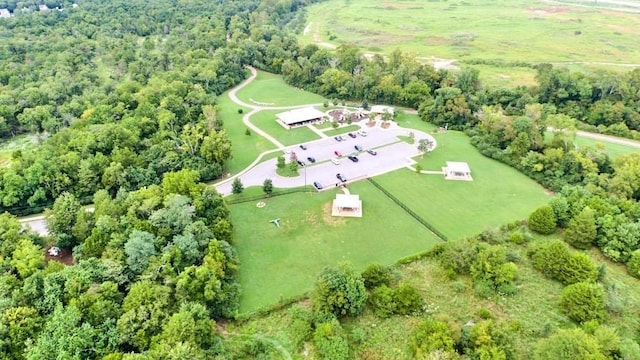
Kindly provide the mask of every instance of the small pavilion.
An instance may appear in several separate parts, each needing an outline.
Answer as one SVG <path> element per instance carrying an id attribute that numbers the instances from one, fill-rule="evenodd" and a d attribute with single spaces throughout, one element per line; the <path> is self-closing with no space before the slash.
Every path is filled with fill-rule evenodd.
<path id="1" fill-rule="evenodd" d="M 359 198 L 359 195 L 351 194 L 336 194 L 336 198 L 333 202 L 332 211 L 332 216 L 349 217 L 362 217 L 362 202 Z"/>
<path id="2" fill-rule="evenodd" d="M 295 127 L 314 123 L 322 121 L 324 113 L 312 107 L 305 107 L 303 108 L 299 108 L 276 114 L 279 123 L 285 127 L 289 129 Z"/>
<path id="3" fill-rule="evenodd" d="M 450 180 L 456 180 L 473 181 L 471 174 L 470 168 L 466 162 L 452 162 L 446 161 L 446 167 L 443 168 L 443 172 L 445 176 L 445 179 Z"/>
<path id="4" fill-rule="evenodd" d="M 374 105 L 370 107 L 370 112 L 380 115 L 385 114 L 383 113 L 388 113 L 393 117 L 395 113 L 395 111 L 394 107 L 387 106 L 381 105 Z"/>

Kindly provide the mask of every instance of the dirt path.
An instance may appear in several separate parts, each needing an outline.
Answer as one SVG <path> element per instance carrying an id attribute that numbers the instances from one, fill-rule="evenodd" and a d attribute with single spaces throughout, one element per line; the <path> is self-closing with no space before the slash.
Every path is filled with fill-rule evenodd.
<path id="1" fill-rule="evenodd" d="M 588 132 L 582 131 L 577 131 L 575 135 L 582 137 L 595 139 L 600 140 L 606 142 L 614 143 L 623 145 L 638 148 L 640 148 L 640 142 L 635 141 L 630 139 L 621 138 L 613 136 L 607 135 Z"/>

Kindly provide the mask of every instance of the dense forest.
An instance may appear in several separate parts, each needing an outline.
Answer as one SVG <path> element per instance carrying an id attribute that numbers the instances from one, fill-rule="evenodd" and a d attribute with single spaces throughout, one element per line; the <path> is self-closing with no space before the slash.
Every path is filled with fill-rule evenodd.
<path id="1" fill-rule="evenodd" d="M 300 46 L 293 33 L 305 25 L 304 7 L 312 1 L 280 0 L 204 1 L 200 0 L 114 1 L 45 2 L 63 11 L 37 11 L 37 3 L 2 1 L 0 7 L 12 10 L 16 16 L 0 21 L 0 138 L 7 139 L 20 134 L 33 134 L 38 146 L 12 154 L 11 166 L 0 168 L 0 212 L 25 213 L 46 207 L 51 235 L 46 239 L 21 230 L 19 222 L 7 213 L 0 215 L 0 359 L 165 359 L 268 358 L 264 343 L 226 344 L 214 321 L 237 316 L 239 286 L 229 211 L 221 196 L 201 183 L 220 177 L 231 154 L 231 145 L 217 112 L 216 97 L 246 77 L 245 64 L 282 75 L 288 83 L 336 99 L 400 105 L 418 109 L 423 120 L 467 132 L 481 153 L 514 167 L 557 193 L 549 205 L 533 211 L 526 225 L 514 223 L 467 240 L 439 245 L 423 256 L 439 264 L 453 277 L 470 276 L 478 293 L 508 296 L 518 292 L 518 261 L 504 244 L 525 244 L 533 234 L 560 234 L 564 242 L 554 240 L 535 244 L 526 253 L 535 270 L 564 285 L 560 306 L 567 317 L 583 327 L 567 330 L 549 329 L 534 351 L 537 359 L 558 358 L 558 353 L 575 358 L 638 358 L 638 340 L 620 336 L 603 323 L 616 309 L 607 299 L 603 272 L 581 250 L 597 247 L 606 258 L 625 265 L 633 276 L 640 277 L 640 154 L 631 154 L 611 160 L 601 148 L 573 146 L 574 130 L 581 128 L 638 139 L 640 127 L 640 68 L 624 74 L 597 73 L 588 75 L 536 64 L 538 86 L 509 89 L 483 88 L 475 70 L 439 71 L 398 50 L 387 56 L 364 57 L 355 45 L 341 45 L 333 52 L 314 45 Z M 426 306 L 415 288 L 395 282 L 388 268 L 372 265 L 361 275 L 345 264 L 320 273 L 308 308 L 295 308 L 291 327 L 298 332 L 295 347 L 311 340 L 320 359 L 350 358 L 350 338 L 342 327 L 342 319 L 359 316 L 365 307 L 380 317 L 424 315 Z M 516 356 L 510 334 L 518 329 L 486 319 L 462 330 L 429 318 L 414 328 L 409 343 L 416 358 L 510 359 Z M 45 260 L 42 248 L 53 242 L 73 255 L 74 266 Z M 95 204 L 91 213 L 81 207 L 86 201 Z M 550 127 L 552 139 L 544 138 Z"/>

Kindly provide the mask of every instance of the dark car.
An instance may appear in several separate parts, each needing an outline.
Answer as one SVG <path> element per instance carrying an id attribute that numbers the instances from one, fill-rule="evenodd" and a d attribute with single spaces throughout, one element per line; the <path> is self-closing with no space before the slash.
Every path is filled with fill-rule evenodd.
<path id="1" fill-rule="evenodd" d="M 314 181 L 313 185 L 317 190 L 321 190 L 323 187 L 318 181 Z"/>
<path id="2" fill-rule="evenodd" d="M 354 133 L 348 133 L 348 137 L 349 136 L 352 138 L 356 138 L 356 134 Z"/>
<path id="3" fill-rule="evenodd" d="M 340 136 L 337 136 L 333 138 L 337 141 L 341 141 L 344 139 Z"/>
<path id="4" fill-rule="evenodd" d="M 303 167 L 305 166 L 305 163 L 303 161 L 299 160 L 297 160 L 298 165 L 299 165 Z"/>
<path id="5" fill-rule="evenodd" d="M 302 143 L 299 147 L 303 150 L 307 150 L 307 146 L 303 144 Z"/>
<path id="6" fill-rule="evenodd" d="M 346 177 L 342 174 L 341 173 L 337 173 L 336 176 L 341 182 L 345 182 L 347 181 Z"/>
<path id="7" fill-rule="evenodd" d="M 307 160 L 311 163 L 315 163 L 316 161 L 317 160 L 313 157 L 307 157 Z"/>
<path id="8" fill-rule="evenodd" d="M 334 151 L 334 154 L 339 157 L 343 155 L 338 151 L 336 151 L 338 150 Z"/>
<path id="9" fill-rule="evenodd" d="M 358 162 L 359 160 L 356 156 L 352 155 L 350 155 L 348 156 L 349 160 L 351 160 L 353 162 Z"/>
<path id="10" fill-rule="evenodd" d="M 356 145 L 354 146 L 355 150 L 360 151 L 362 151 L 363 148 L 359 145 Z"/>
<path id="11" fill-rule="evenodd" d="M 372 155 L 377 155 L 377 152 L 376 151 L 372 149 L 368 149 L 367 152 Z"/>

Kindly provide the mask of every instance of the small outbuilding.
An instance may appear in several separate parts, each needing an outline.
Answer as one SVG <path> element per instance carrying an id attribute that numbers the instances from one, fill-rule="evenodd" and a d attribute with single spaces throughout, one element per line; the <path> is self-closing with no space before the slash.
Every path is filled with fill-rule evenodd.
<path id="1" fill-rule="evenodd" d="M 447 166 L 443 168 L 443 172 L 445 176 L 445 179 L 450 180 L 458 180 L 473 181 L 471 174 L 470 168 L 466 162 L 449 162 L 449 161 L 445 163 Z"/>
<path id="2" fill-rule="evenodd" d="M 4 8 L 1 8 L 0 11 L 0 18 L 9 18 L 13 15 L 11 13 L 8 9 Z"/>
<path id="3" fill-rule="evenodd" d="M 303 108 L 299 108 L 276 114 L 279 123 L 287 128 L 290 128 L 314 123 L 321 122 L 324 116 L 324 113 L 312 107 L 305 107 Z"/>
<path id="4" fill-rule="evenodd" d="M 333 202 L 332 211 L 332 216 L 351 217 L 362 217 L 362 202 L 359 198 L 359 195 L 351 194 L 336 194 L 336 198 Z"/>

